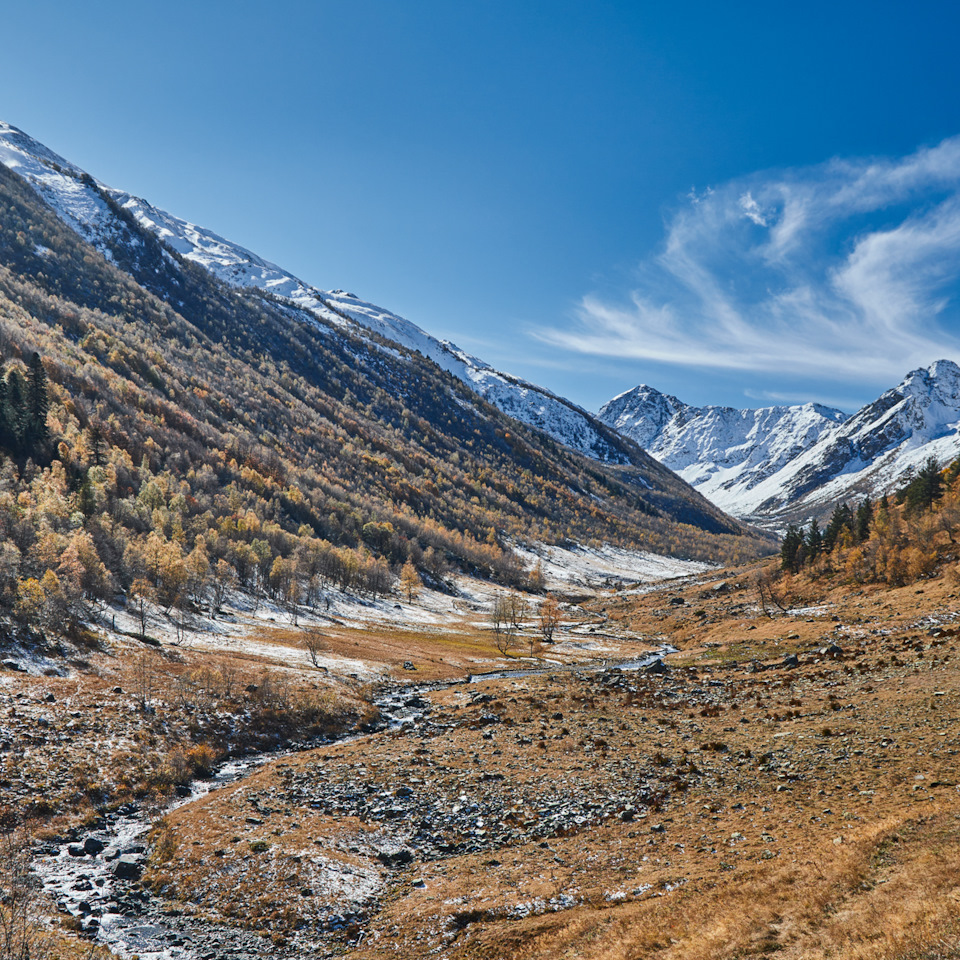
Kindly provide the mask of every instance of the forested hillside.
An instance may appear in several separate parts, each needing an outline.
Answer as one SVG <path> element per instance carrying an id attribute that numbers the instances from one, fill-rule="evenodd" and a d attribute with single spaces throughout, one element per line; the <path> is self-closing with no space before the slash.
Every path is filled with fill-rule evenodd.
<path id="1" fill-rule="evenodd" d="M 781 569 L 788 573 L 803 573 L 816 579 L 835 577 L 857 583 L 884 583 L 890 586 L 900 586 L 928 577 L 941 567 L 957 580 L 957 536 L 960 531 L 960 459 L 942 470 L 934 460 L 929 460 L 911 480 L 892 494 L 874 501 L 865 497 L 855 505 L 841 504 L 836 506 L 824 530 L 814 518 L 807 527 L 789 524 L 781 546 Z"/>
<path id="2" fill-rule="evenodd" d="M 130 241 L 109 261 L 65 227 L 16 175 L 0 166 L 0 341 L 7 393 L 33 383 L 40 363 L 50 410 L 40 436 L 5 441 L 0 478 L 0 596 L 24 617 L 59 616 L 62 611 L 121 590 L 149 594 L 165 605 L 182 604 L 236 584 L 253 593 L 268 592 L 291 603 L 316 602 L 328 586 L 382 593 L 407 560 L 437 583 L 451 566 L 515 584 L 524 576 L 509 548 L 510 541 L 607 541 L 674 555 L 726 561 L 770 551 L 770 542 L 727 517 L 637 448 L 633 466 L 598 465 L 507 417 L 429 361 L 372 335 L 360 339 L 258 292 L 232 291 L 130 222 Z"/>

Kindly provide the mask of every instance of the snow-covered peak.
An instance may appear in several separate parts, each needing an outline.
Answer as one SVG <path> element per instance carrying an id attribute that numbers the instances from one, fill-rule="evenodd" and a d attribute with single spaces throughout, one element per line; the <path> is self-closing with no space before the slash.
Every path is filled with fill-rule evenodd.
<path id="1" fill-rule="evenodd" d="M 944 465 L 960 455 L 960 366 L 949 360 L 938 360 L 927 368 L 914 369 L 898 384 L 848 418 L 839 411 L 814 403 L 746 410 L 723 407 L 680 407 L 664 422 L 663 396 L 647 387 L 628 392 L 602 409 L 615 407 L 621 428 L 638 438 L 646 437 L 645 448 L 719 506 L 738 517 L 775 523 L 827 513 L 838 502 L 880 495 L 900 485 L 931 457 Z M 636 393 L 634 406 L 627 404 Z"/>
<path id="2" fill-rule="evenodd" d="M 609 425 L 635 440 L 646 449 L 675 415 L 690 408 L 675 397 L 664 394 L 652 387 L 642 384 L 613 398 L 601 407 L 598 416 Z"/>
<path id="3" fill-rule="evenodd" d="M 644 384 L 616 397 L 601 408 L 599 415 L 602 420 L 634 439 L 657 459 L 676 472 L 724 510 L 740 516 L 750 515 L 767 495 L 754 492 L 754 488 L 816 442 L 827 431 L 846 418 L 842 412 L 815 403 L 747 409 L 719 406 L 694 407 Z"/>
<path id="4" fill-rule="evenodd" d="M 594 459 L 625 464 L 631 461 L 630 449 L 584 409 L 537 386 L 496 370 L 448 341 L 438 340 L 404 317 L 340 290 L 325 291 L 306 283 L 284 269 L 212 231 L 175 216 L 130 193 L 100 183 L 13 126 L 0 122 L 0 162 L 24 177 L 65 223 L 112 260 L 119 245 L 126 250 L 140 242 L 111 206 L 113 202 L 179 254 L 207 270 L 223 282 L 238 288 L 256 288 L 287 300 L 326 323 L 359 331 L 368 330 L 425 356 L 472 387 L 482 397 L 512 417 L 540 429 L 558 441 Z"/>

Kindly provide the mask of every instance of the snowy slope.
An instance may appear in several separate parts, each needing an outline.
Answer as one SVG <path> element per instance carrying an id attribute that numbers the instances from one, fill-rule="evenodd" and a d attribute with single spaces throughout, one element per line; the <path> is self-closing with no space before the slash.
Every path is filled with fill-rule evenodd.
<path id="1" fill-rule="evenodd" d="M 604 404 L 599 415 L 606 423 L 639 441 L 649 453 L 679 474 L 715 504 L 735 516 L 769 524 L 826 513 L 837 503 L 866 495 L 876 497 L 900 485 L 932 456 L 943 466 L 960 455 L 960 367 L 950 361 L 942 360 L 908 374 L 903 382 L 847 419 L 841 412 L 815 404 L 744 410 L 722 407 L 692 407 L 643 385 Z"/>
<path id="2" fill-rule="evenodd" d="M 405 318 L 341 290 L 321 291 L 250 251 L 206 229 L 172 215 L 131 194 L 104 185 L 13 126 L 0 121 L 0 161 L 30 183 L 64 222 L 111 259 L 120 243 L 127 247 L 140 243 L 104 199 L 108 197 L 187 260 L 195 262 L 226 283 L 236 287 L 256 288 L 286 299 L 329 324 L 364 328 L 429 357 L 508 415 L 540 429 L 558 441 L 594 459 L 615 463 L 631 463 L 629 448 L 585 410 L 537 386 L 500 372 L 449 342 L 436 339 Z"/>
<path id="3" fill-rule="evenodd" d="M 842 412 L 815 404 L 742 410 L 717 406 L 695 407 L 643 385 L 614 398 L 601 408 L 599 416 L 604 422 L 635 440 L 657 459 L 676 472 L 715 504 L 737 516 L 753 515 L 769 494 L 759 489 L 765 480 L 776 473 L 813 444 L 827 431 L 845 418 Z"/>
<path id="4" fill-rule="evenodd" d="M 768 496 L 759 504 L 759 512 L 769 515 L 784 515 L 801 512 L 814 515 L 856 495 L 878 496 L 901 484 L 931 457 L 943 466 L 960 455 L 960 367 L 949 360 L 938 360 L 928 368 L 911 371 L 901 383 L 822 436 L 816 444 L 795 458 L 757 491 Z"/>

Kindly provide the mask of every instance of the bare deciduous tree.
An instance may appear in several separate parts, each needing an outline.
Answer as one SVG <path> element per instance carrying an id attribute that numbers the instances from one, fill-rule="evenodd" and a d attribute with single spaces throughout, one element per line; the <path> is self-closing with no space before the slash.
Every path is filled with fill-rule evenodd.
<path id="1" fill-rule="evenodd" d="M 501 654 L 509 656 L 515 644 L 517 631 L 514 625 L 513 608 L 510 596 L 499 592 L 494 599 L 490 615 L 490 620 L 494 635 L 496 647 Z"/>
<path id="2" fill-rule="evenodd" d="M 303 631 L 303 645 L 313 666 L 319 668 L 319 655 L 323 649 L 323 635 L 318 627 L 312 626 Z"/>
<path id="3" fill-rule="evenodd" d="M 29 837 L 24 829 L 13 824 L 12 817 L 1 817 L 0 822 L 0 960 L 43 960 L 51 955 L 53 945 L 50 936 L 40 923 L 39 915 L 40 883 L 29 870 Z"/>
<path id="4" fill-rule="evenodd" d="M 547 595 L 540 605 L 538 617 L 541 636 L 545 643 L 552 643 L 555 632 L 560 622 L 560 615 L 559 604 L 553 596 Z"/>

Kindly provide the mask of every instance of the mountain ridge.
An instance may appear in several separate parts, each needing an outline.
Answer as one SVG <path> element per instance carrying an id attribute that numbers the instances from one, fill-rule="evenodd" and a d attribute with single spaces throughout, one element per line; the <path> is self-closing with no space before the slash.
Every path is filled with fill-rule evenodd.
<path id="1" fill-rule="evenodd" d="M 148 535 L 168 541 L 172 534 L 166 500 L 150 492 L 155 514 L 140 515 L 139 494 L 162 476 L 181 515 L 187 547 L 202 533 L 212 560 L 237 570 L 236 577 L 274 589 L 282 571 L 295 570 L 302 589 L 315 595 L 313 557 L 328 557 L 337 569 L 363 569 L 382 580 L 384 563 L 394 574 L 409 560 L 437 583 L 445 566 L 475 571 L 510 584 L 523 578 L 509 544 L 615 542 L 641 551 L 714 560 L 771 549 L 769 542 L 719 511 L 629 440 L 618 440 L 631 463 L 600 464 L 509 417 L 427 358 L 370 330 L 328 321 L 258 289 L 230 287 L 147 231 L 112 198 L 96 194 L 114 229 L 99 250 L 45 203 L 36 187 L 0 164 L 0 352 L 15 365 L 38 350 L 57 393 L 51 418 L 59 446 L 38 480 L 37 503 L 51 496 L 64 519 L 77 514 L 81 488 L 85 508 L 108 503 L 114 515 L 92 526 L 102 556 L 125 590 L 135 579 L 124 556 Z M 106 445 L 99 455 L 117 474 L 105 476 L 91 464 L 91 423 Z M 251 538 L 261 541 L 263 568 L 251 575 Z M 47 489 L 61 463 L 70 482 L 53 495 Z M 24 565 L 37 579 L 43 567 Z M 271 530 L 269 543 L 253 529 Z M 174 491 L 186 483 L 185 503 Z"/>
<path id="2" fill-rule="evenodd" d="M 0 161 L 23 177 L 68 224 L 102 252 L 111 250 L 125 230 L 112 204 L 123 210 L 170 248 L 234 288 L 256 288 L 285 299 L 322 320 L 338 326 L 354 324 L 425 355 L 510 416 L 536 428 L 589 457 L 603 462 L 629 464 L 632 454 L 591 412 L 544 388 L 498 370 L 449 341 L 436 339 L 407 319 L 340 289 L 325 291 L 303 281 L 277 265 L 211 231 L 169 213 L 124 190 L 105 185 L 12 125 L 0 121 Z"/>
<path id="3" fill-rule="evenodd" d="M 960 368 L 951 360 L 937 360 L 928 367 L 910 371 L 901 382 L 849 417 L 838 410 L 815 403 L 741 410 L 727 407 L 694 407 L 645 385 L 628 390 L 601 407 L 598 416 L 614 428 L 637 440 L 649 453 L 675 471 L 721 508 L 747 521 L 780 525 L 786 521 L 826 515 L 837 503 L 861 496 L 879 496 L 893 489 L 931 457 L 944 464 L 960 453 Z"/>

